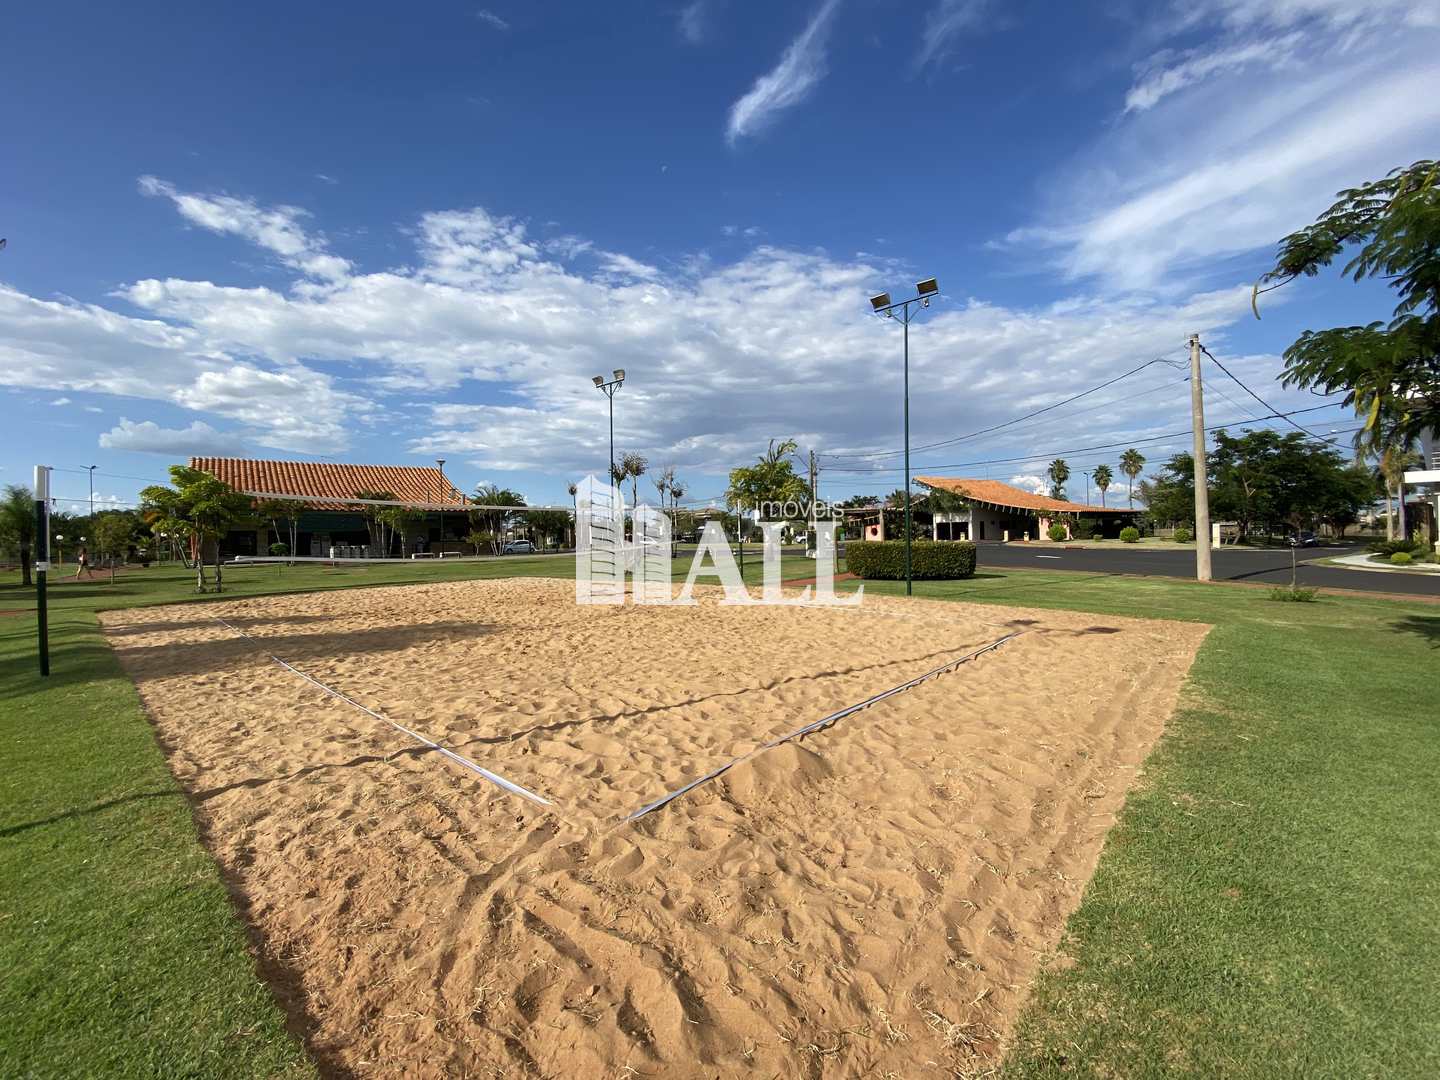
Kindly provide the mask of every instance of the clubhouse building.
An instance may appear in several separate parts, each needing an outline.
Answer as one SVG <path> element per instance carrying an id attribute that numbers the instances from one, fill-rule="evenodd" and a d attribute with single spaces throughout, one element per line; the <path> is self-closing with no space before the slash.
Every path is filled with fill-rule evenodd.
<path id="1" fill-rule="evenodd" d="M 1043 538 L 1052 524 L 1058 523 L 1067 527 L 1082 516 L 1095 524 L 1100 535 L 1115 538 L 1122 528 L 1133 523 L 1141 511 L 1127 508 L 1113 508 L 1070 502 L 1032 493 L 996 480 L 923 476 L 914 478 L 916 483 L 934 491 L 946 492 L 964 499 L 965 507 L 957 511 L 929 511 L 933 540 L 999 541 Z M 884 539 L 884 514 L 879 514 L 879 523 L 865 525 L 865 539 Z"/>

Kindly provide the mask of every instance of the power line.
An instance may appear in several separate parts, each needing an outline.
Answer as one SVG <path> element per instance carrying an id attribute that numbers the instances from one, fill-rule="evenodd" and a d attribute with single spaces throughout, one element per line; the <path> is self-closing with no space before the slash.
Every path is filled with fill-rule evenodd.
<path id="1" fill-rule="evenodd" d="M 1202 344 L 1200 348 L 1211 361 L 1225 374 L 1261 405 L 1300 431 L 1323 443 L 1331 444 L 1335 441 L 1322 436 L 1296 423 L 1287 415 L 1279 413 L 1269 404 L 1231 372 Z"/>
<path id="2" fill-rule="evenodd" d="M 1156 436 L 1064 450 L 1038 451 L 1015 457 L 987 459 L 959 463 L 925 464 L 915 467 L 929 469 L 944 469 L 963 468 L 991 464 L 1007 464 L 1032 460 L 1037 458 L 1150 444 L 1188 435 L 1192 432 L 1188 429 Z M 1332 408 L 1342 403 L 1337 402 L 1293 411 L 1287 414 L 1275 413 L 1269 416 L 1255 418 L 1256 422 Z M 868 469 L 833 467 L 831 471 L 860 474 L 897 473 L 897 469 Z M 1212 431 L 1234 426 L 1236 421 L 1232 420 L 1226 423 L 1208 426 L 1204 430 Z"/>
<path id="3" fill-rule="evenodd" d="M 1171 363 L 1164 356 L 1153 359 L 1111 379 L 1065 399 L 996 425 L 948 439 L 912 447 L 912 452 L 952 445 L 1018 424 L 1054 410 L 1106 388 L 1157 363 Z M 900 455 L 905 450 L 896 450 L 862 454 L 841 455 L 837 454 L 824 455 L 834 460 L 869 460 Z"/>

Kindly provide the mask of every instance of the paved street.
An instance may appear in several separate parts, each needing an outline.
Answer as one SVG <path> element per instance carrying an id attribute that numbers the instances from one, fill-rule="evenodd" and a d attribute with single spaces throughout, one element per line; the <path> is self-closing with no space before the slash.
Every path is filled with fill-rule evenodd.
<path id="1" fill-rule="evenodd" d="M 1189 578 L 1194 577 L 1194 550 L 1189 548 L 1163 549 L 1132 547 L 1117 542 L 1111 548 L 1080 549 L 1012 544 L 980 543 L 980 571 L 987 567 L 1010 567 Z M 1363 551 L 1356 547 L 1320 547 L 1301 550 L 1297 581 L 1307 586 L 1440 597 L 1440 574 L 1387 573 L 1320 565 L 1315 560 Z M 1214 550 L 1212 562 L 1214 579 L 1271 584 L 1288 584 L 1290 579 L 1290 555 L 1288 551 L 1227 548 Z"/>

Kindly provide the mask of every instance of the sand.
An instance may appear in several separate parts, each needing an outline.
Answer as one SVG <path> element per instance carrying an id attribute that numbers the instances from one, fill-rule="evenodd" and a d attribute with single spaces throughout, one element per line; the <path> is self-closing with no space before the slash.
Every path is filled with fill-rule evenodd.
<path id="1" fill-rule="evenodd" d="M 1204 626 L 870 596 L 861 611 L 722 606 L 706 595 L 698 608 L 576 607 L 568 581 L 504 580 L 346 591 L 109 613 L 102 617 L 111 644 L 138 686 L 164 748 L 252 934 L 259 965 L 322 1069 L 331 1075 L 605 1077 L 946 1076 L 975 1074 L 997 1060 L 1037 966 L 1053 954 L 1124 798 L 1170 714 Z M 1025 632 L 999 649 L 804 739 L 762 753 L 633 824 L 624 815 L 726 760 L 1017 629 Z M 556 803 L 547 810 L 505 792 L 274 664 L 269 653 Z M 246 640 L 213 621 L 217 614 L 254 637 Z"/>

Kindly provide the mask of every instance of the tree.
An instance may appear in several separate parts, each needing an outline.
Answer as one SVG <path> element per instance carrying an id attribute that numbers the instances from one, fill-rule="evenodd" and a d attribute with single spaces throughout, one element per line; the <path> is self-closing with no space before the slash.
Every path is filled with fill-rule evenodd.
<path id="1" fill-rule="evenodd" d="M 525 499 L 520 493 L 491 484 L 478 485 L 472 498 L 474 502 L 490 509 L 470 510 L 469 517 L 474 528 L 467 541 L 476 533 L 488 534 L 488 543 L 492 546 L 492 554 L 500 554 L 504 528 L 516 515 L 505 507 L 525 507 Z"/>
<path id="2" fill-rule="evenodd" d="M 648 459 L 640 453 L 633 451 L 628 451 L 621 454 L 620 459 L 620 467 L 624 478 L 630 479 L 632 486 L 632 497 L 631 504 L 632 508 L 638 504 L 638 479 L 647 472 L 649 464 Z"/>
<path id="3" fill-rule="evenodd" d="M 1121 472 L 1128 478 L 1128 499 L 1130 507 L 1133 508 L 1134 496 L 1134 483 L 1141 473 L 1147 460 L 1137 449 L 1129 448 L 1121 454 L 1119 464 Z"/>
<path id="4" fill-rule="evenodd" d="M 391 527 L 388 520 L 381 513 L 389 508 L 384 506 L 368 505 L 362 503 L 359 509 L 365 522 L 371 545 L 379 554 L 380 558 L 388 558 L 392 542 Z M 354 498 L 358 500 L 368 500 L 372 502 L 389 502 L 398 501 L 393 493 L 383 490 L 363 490 L 355 493 Z"/>
<path id="5" fill-rule="evenodd" d="M 808 507 L 809 489 L 805 479 L 795 473 L 792 457 L 798 446 L 792 438 L 778 442 L 772 439 L 766 452 L 760 455 L 757 464 L 732 470 L 729 475 L 729 484 L 725 496 L 727 502 L 743 509 L 756 510 L 766 503 L 781 503 L 791 500 Z"/>
<path id="6" fill-rule="evenodd" d="M 31 571 L 31 549 L 35 539 L 36 510 L 33 492 L 29 488 L 19 485 L 7 485 L 0 506 L 0 539 L 5 545 L 17 547 L 21 566 L 22 586 L 28 587 L 32 584 Z"/>
<path id="7" fill-rule="evenodd" d="M 255 512 L 260 518 L 269 522 L 277 541 L 286 542 L 289 554 L 293 556 L 297 554 L 298 538 L 298 522 L 305 508 L 303 501 L 289 499 L 264 499 L 255 504 Z M 286 521 L 288 538 L 282 532 L 279 524 Z"/>
<path id="8" fill-rule="evenodd" d="M 111 584 L 115 582 L 115 560 L 117 556 L 123 559 L 136 534 L 139 522 L 133 514 L 121 511 L 104 513 L 97 516 L 90 533 L 96 548 L 109 560 Z"/>
<path id="9" fill-rule="evenodd" d="M 1170 458 L 1152 478 L 1141 482 L 1140 487 L 1142 500 L 1146 503 L 1148 515 L 1153 522 L 1167 524 L 1188 523 L 1193 519 L 1194 497 L 1193 459 L 1189 453 L 1179 453 Z"/>
<path id="10" fill-rule="evenodd" d="M 1068 464 L 1061 458 L 1057 458 L 1048 466 L 1046 475 L 1050 481 L 1051 488 L 1050 493 L 1051 497 L 1058 500 L 1065 500 L 1064 486 L 1071 474 Z"/>
<path id="11" fill-rule="evenodd" d="M 1376 448 L 1392 445 L 1408 447 L 1428 430 L 1440 430 L 1440 161 L 1424 160 L 1391 171 L 1386 177 L 1339 193 L 1337 202 L 1310 225 L 1282 239 L 1274 267 L 1256 283 L 1254 297 L 1302 276 L 1315 277 L 1344 253 L 1359 247 L 1342 272 L 1356 281 L 1382 277 L 1399 298 L 1389 322 L 1305 332 L 1286 350 L 1283 384 L 1345 393 L 1344 399 L 1365 421 L 1358 443 Z"/>
<path id="12" fill-rule="evenodd" d="M 374 507 L 377 512 L 376 519 L 381 526 L 389 531 L 392 538 L 398 535 L 400 539 L 400 557 L 405 557 L 409 551 L 409 537 L 422 528 L 426 520 L 425 512 L 416 508 L 405 506 Z"/>
<path id="13" fill-rule="evenodd" d="M 535 510 L 527 515 L 529 527 L 534 530 L 540 540 L 542 546 L 559 547 L 568 536 L 573 523 L 573 516 L 569 511 L 559 510 Z"/>
<path id="14" fill-rule="evenodd" d="M 1099 464 L 1093 471 L 1092 478 L 1102 497 L 1102 508 L 1104 508 L 1106 491 L 1113 481 L 1113 472 L 1107 464 Z"/>
<path id="15" fill-rule="evenodd" d="M 215 554 L 215 587 L 217 592 L 223 591 L 219 542 L 230 525 L 252 513 L 250 499 L 208 473 L 185 466 L 175 465 L 169 469 L 174 487 L 151 485 L 140 492 L 142 508 L 155 531 L 188 540 L 197 570 L 197 592 L 206 592 L 204 561 L 206 546 L 213 543 Z"/>

